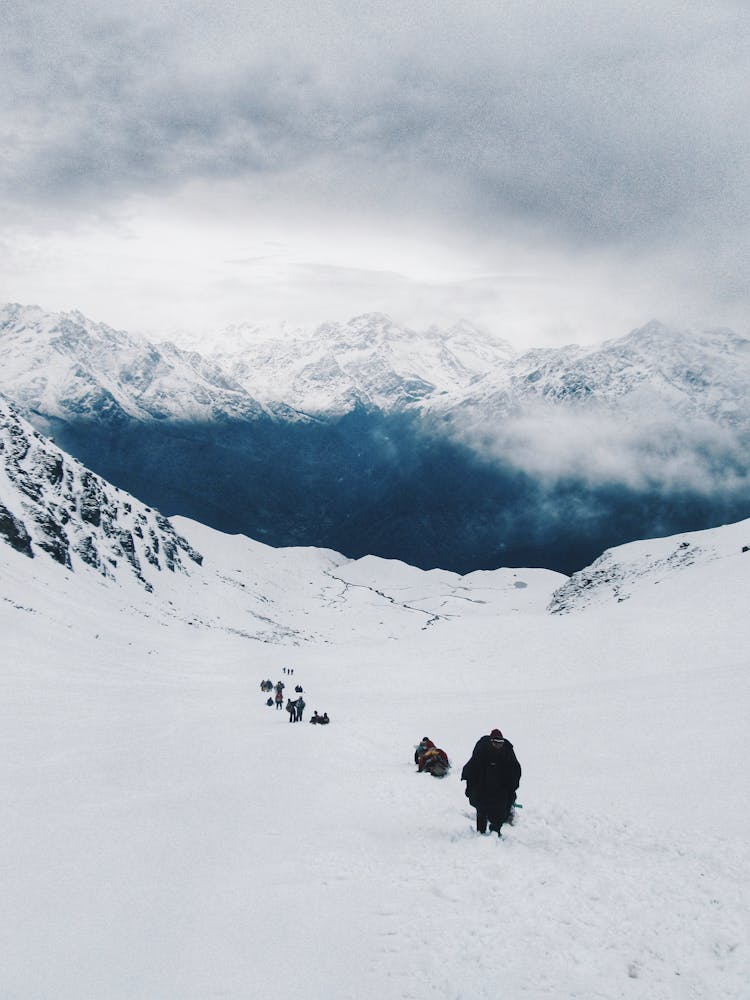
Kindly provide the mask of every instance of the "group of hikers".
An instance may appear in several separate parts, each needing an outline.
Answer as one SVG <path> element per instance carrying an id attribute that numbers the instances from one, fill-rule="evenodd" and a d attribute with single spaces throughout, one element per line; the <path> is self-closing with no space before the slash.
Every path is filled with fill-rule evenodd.
<path id="1" fill-rule="evenodd" d="M 511 742 L 505 738 L 500 730 L 496 728 L 487 735 L 481 737 L 475 746 L 470 759 L 462 769 L 461 780 L 466 782 L 465 794 L 476 811 L 476 829 L 481 834 L 485 834 L 489 824 L 489 831 L 501 836 L 501 829 L 504 823 L 512 824 L 517 792 L 520 783 L 521 769 Z M 444 777 L 450 768 L 449 756 L 426 736 L 416 747 L 414 758 L 419 772 L 427 772 L 436 777 Z"/>
<path id="2" fill-rule="evenodd" d="M 514 808 L 517 808 L 516 795 L 521 779 L 521 768 L 511 742 L 505 738 L 500 730 L 496 728 L 477 741 L 470 758 L 462 769 L 461 780 L 466 782 L 465 794 L 476 813 L 476 829 L 481 834 L 495 833 L 500 837 L 502 826 L 506 823 L 513 824 Z M 451 766 L 447 753 L 425 735 L 415 748 L 414 759 L 418 771 L 440 778 L 447 774 Z M 260 690 L 269 694 L 266 704 L 279 710 L 284 707 L 285 684 L 281 679 L 274 684 L 269 679 L 261 681 Z M 294 698 L 287 696 L 286 707 L 290 722 L 302 722 L 305 705 L 302 685 L 298 683 L 294 688 Z M 309 721 L 313 724 L 327 725 L 330 721 L 327 711 L 321 716 L 316 709 Z M 293 668 L 283 668 L 286 675 L 293 674 Z"/>
<path id="3" fill-rule="evenodd" d="M 295 685 L 294 691 L 295 697 L 287 696 L 286 706 L 284 706 L 284 696 L 285 684 L 281 679 L 274 684 L 270 679 L 263 679 L 260 684 L 261 691 L 265 693 L 275 691 L 274 695 L 269 695 L 266 704 L 269 708 L 275 705 L 277 710 L 285 709 L 289 716 L 289 722 L 299 722 L 303 720 L 303 713 L 306 706 L 303 696 L 303 687 L 299 684 Z M 327 711 L 321 716 L 316 709 L 310 721 L 314 724 L 328 724 L 330 720 Z M 284 674 L 294 674 L 293 668 L 284 668 Z"/>

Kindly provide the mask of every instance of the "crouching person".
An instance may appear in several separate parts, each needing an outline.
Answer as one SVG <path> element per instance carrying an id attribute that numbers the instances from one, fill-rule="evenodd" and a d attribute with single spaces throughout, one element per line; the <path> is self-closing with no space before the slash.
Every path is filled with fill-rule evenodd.
<path id="1" fill-rule="evenodd" d="M 450 763 L 447 755 L 445 751 L 434 746 L 426 751 L 421 757 L 418 766 L 418 771 L 428 773 L 436 777 L 444 777 L 450 768 Z"/>

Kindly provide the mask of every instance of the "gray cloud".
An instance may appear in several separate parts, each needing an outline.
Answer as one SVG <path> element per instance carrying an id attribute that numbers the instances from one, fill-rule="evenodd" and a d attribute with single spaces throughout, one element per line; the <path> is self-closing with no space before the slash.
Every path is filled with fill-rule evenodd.
<path id="1" fill-rule="evenodd" d="M 224 3 L 217 19 L 208 5 L 192 3 L 158 8 L 128 4 L 128 13 L 110 14 L 99 4 L 75 6 L 46 2 L 17 9 L 5 40 L 7 144 L 4 186 L 11 195 L 113 197 L 148 187 L 170 187 L 192 178 L 297 171 L 313 189 L 344 185 L 345 193 L 371 199 L 384 178 L 429 207 L 431 185 L 440 199 L 449 187 L 459 210 L 559 223 L 566 230 L 595 241 L 698 217 L 720 221 L 747 201 L 748 150 L 746 69 L 750 35 L 742 6 L 724 3 L 694 10 L 682 3 L 531 3 L 523 5 L 415 4 L 411 23 L 396 22 L 389 5 L 316 5 L 312 16 L 282 4 L 276 17 L 260 4 L 247 15 Z M 389 189 L 382 200 L 399 199 L 400 191 Z"/>
<path id="2" fill-rule="evenodd" d="M 9 2 L 4 20 L 0 195 L 6 220 L 66 207 L 77 213 L 105 213 L 132 196 L 175 193 L 193 182 L 241 182 L 249 199 L 261 202 L 270 195 L 330 207 L 332 214 L 359 211 L 440 219 L 487 242 L 520 231 L 526 241 L 620 254 L 624 260 L 657 254 L 688 284 L 697 278 L 726 301 L 746 303 L 747 228 L 750 208 L 750 141 L 746 71 L 750 54 L 750 24 L 745 3 L 686 4 L 675 0 L 564 0 L 531 0 L 523 4 L 426 2 L 270 4 L 132 2 L 113 14 L 100 3 Z"/>

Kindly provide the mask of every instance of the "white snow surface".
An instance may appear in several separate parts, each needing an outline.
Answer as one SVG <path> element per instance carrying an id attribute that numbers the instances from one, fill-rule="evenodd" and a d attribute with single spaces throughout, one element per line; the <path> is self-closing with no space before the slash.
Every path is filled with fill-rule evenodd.
<path id="1" fill-rule="evenodd" d="M 719 557 L 629 582 L 629 601 L 608 600 L 559 616 L 543 610 L 566 578 L 543 571 L 505 570 L 462 577 L 371 558 L 352 562 L 333 552 L 274 549 L 176 518 L 174 527 L 205 559 L 185 572 L 155 574 L 152 594 L 129 571 L 106 577 L 74 559 L 71 570 L 39 552 L 32 558 L 0 542 L 0 628 L 3 639 L 0 787 L 3 803 L 0 995 L 6 1000 L 171 998 L 425 1000 L 584 998 L 588 1000 L 747 1000 L 750 977 L 748 926 L 748 680 L 750 556 L 732 541 Z M 518 819 L 500 838 L 478 836 L 459 776 L 477 738 L 497 725 L 513 743 L 523 768 Z M 306 720 L 292 726 L 258 688 L 263 677 L 304 686 Z M 444 780 L 415 772 L 413 747 L 425 734 L 446 750 L 454 768 Z M 328 728 L 307 724 L 314 709 L 332 716 Z"/>
<path id="2" fill-rule="evenodd" d="M 622 602 L 640 594 L 649 587 L 672 579 L 674 575 L 690 567 L 734 558 L 738 553 L 745 554 L 750 553 L 750 519 L 738 523 L 707 530 L 681 533 L 673 536 L 636 541 L 607 550 L 589 566 L 576 573 L 554 593 L 550 608 L 555 614 L 613 601 Z"/>

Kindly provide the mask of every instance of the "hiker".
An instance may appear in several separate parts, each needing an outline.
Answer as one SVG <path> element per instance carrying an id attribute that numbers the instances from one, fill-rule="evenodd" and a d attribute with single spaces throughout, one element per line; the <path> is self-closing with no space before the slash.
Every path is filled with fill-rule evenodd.
<path id="1" fill-rule="evenodd" d="M 300 685 L 296 685 L 295 688 L 295 692 L 301 694 L 303 691 L 303 687 Z"/>
<path id="2" fill-rule="evenodd" d="M 283 705 L 283 693 L 279 690 L 276 691 L 275 699 L 276 709 L 282 709 Z"/>
<path id="3" fill-rule="evenodd" d="M 418 762 L 418 772 L 426 772 L 436 777 L 444 777 L 450 768 L 450 763 L 447 755 L 445 751 L 434 746 L 427 749 Z"/>
<path id="4" fill-rule="evenodd" d="M 296 721 L 302 721 L 302 717 L 305 706 L 305 703 L 301 695 L 295 702 L 296 712 Z"/>
<path id="5" fill-rule="evenodd" d="M 317 724 L 321 721 L 321 717 L 316 709 L 313 714 L 310 720 L 309 720 L 311 724 Z"/>
<path id="6" fill-rule="evenodd" d="M 425 736 L 416 747 L 414 755 L 414 760 L 415 764 L 419 765 L 420 760 L 426 751 L 434 747 L 435 745 L 429 738 Z"/>
<path id="7" fill-rule="evenodd" d="M 499 729 L 493 729 L 489 735 L 481 737 L 475 746 L 471 757 L 462 770 L 461 780 L 467 782 L 465 793 L 471 804 L 476 810 L 477 831 L 482 834 L 486 833 L 488 820 L 491 832 L 496 832 L 500 837 L 502 824 L 509 821 L 521 775 L 521 767 L 515 755 L 513 745 L 505 739 Z"/>
<path id="8" fill-rule="evenodd" d="M 322 717 L 320 717 L 318 721 L 320 725 L 324 725 L 329 724 L 330 720 L 327 712 L 324 712 Z"/>
<path id="9" fill-rule="evenodd" d="M 286 710 L 289 715 L 289 722 L 296 722 L 296 702 L 292 702 L 291 698 L 287 698 Z"/>
<path id="10" fill-rule="evenodd" d="M 266 705 L 270 707 L 272 707 L 274 702 L 272 697 L 269 697 L 266 702 Z"/>

